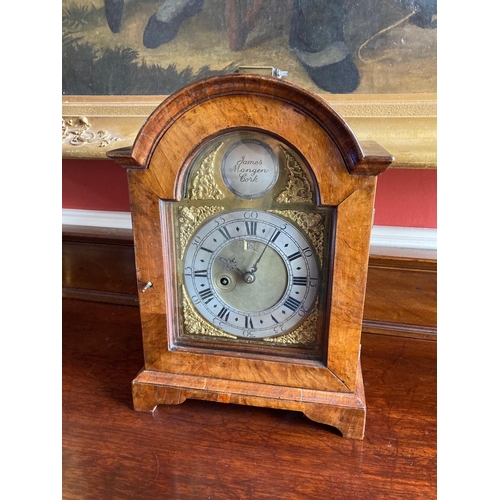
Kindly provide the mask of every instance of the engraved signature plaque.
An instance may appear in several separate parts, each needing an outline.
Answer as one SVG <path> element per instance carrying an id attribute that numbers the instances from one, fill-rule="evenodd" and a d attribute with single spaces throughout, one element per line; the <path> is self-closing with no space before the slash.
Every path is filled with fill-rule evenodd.
<path id="1" fill-rule="evenodd" d="M 224 154 L 221 164 L 221 171 L 223 179 L 227 187 L 236 195 L 246 199 L 253 199 L 262 197 L 272 189 L 278 179 L 279 167 L 278 161 L 274 152 L 267 144 L 255 139 L 242 139 L 231 146 Z"/>

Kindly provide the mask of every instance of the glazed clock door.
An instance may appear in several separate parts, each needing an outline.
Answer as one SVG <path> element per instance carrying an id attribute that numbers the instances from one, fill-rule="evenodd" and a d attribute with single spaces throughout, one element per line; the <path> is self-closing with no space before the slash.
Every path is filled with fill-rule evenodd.
<path id="1" fill-rule="evenodd" d="M 264 346 L 271 354 L 283 356 L 302 356 L 319 359 L 323 357 L 325 293 L 328 289 L 328 281 L 322 278 L 322 266 L 327 265 L 335 210 L 316 207 L 316 189 L 308 168 L 298 152 L 275 137 L 248 129 L 219 135 L 200 148 L 186 166 L 187 178 L 181 203 L 173 205 L 165 204 L 165 210 L 172 210 L 171 220 L 176 221 L 173 237 L 177 241 L 174 266 L 177 270 L 178 318 L 176 346 L 201 346 L 208 343 L 211 348 L 244 352 L 259 352 Z"/>

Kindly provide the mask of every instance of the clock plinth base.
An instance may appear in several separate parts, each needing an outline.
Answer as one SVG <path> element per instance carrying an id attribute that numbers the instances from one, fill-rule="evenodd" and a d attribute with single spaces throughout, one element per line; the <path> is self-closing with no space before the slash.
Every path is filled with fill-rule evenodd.
<path id="1" fill-rule="evenodd" d="M 179 404 L 188 399 L 194 399 L 296 411 L 300 411 L 311 420 L 337 428 L 345 438 L 363 439 L 366 419 L 366 409 L 363 382 L 360 364 L 358 364 L 358 375 L 355 393 L 345 393 L 322 391 L 314 391 L 271 385 L 209 378 L 205 377 L 142 370 L 132 383 L 134 410 L 139 411 L 153 412 L 159 404 Z"/>

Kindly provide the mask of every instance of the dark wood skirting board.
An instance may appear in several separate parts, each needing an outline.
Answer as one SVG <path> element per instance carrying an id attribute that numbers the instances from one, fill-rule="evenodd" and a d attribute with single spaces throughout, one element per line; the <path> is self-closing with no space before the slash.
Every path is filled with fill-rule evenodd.
<path id="1" fill-rule="evenodd" d="M 437 262 L 433 258 L 370 255 L 363 324 L 363 331 L 369 333 L 428 339 L 436 339 L 437 311 Z M 62 294 L 64 298 L 125 305 L 138 305 L 138 295 L 135 274 L 134 248 L 132 234 L 130 230 L 73 226 L 63 226 L 62 237 L 63 270 L 62 275 Z"/>

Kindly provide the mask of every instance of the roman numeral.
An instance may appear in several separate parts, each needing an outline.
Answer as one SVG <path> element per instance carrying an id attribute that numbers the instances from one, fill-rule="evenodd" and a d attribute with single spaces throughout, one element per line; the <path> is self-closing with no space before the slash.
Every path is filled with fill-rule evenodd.
<path id="1" fill-rule="evenodd" d="M 271 238 L 271 241 L 274 242 L 275 242 L 278 237 L 279 236 L 281 232 L 279 230 L 275 230 Z"/>
<path id="2" fill-rule="evenodd" d="M 212 290 L 210 289 L 206 289 L 208 290 L 203 290 L 203 291 L 199 293 L 199 295 L 203 301 L 207 304 L 212 300 L 214 296 Z"/>
<path id="3" fill-rule="evenodd" d="M 292 297 L 288 297 L 286 301 L 284 302 L 284 306 L 285 306 L 294 312 L 297 311 L 300 305 L 300 301 L 299 301 Z"/>
<path id="4" fill-rule="evenodd" d="M 256 234 L 257 226 L 257 222 L 255 221 L 245 221 L 246 228 L 247 232 L 248 235 L 255 236 Z"/>
<path id="5" fill-rule="evenodd" d="M 253 329 L 254 328 L 253 323 L 251 317 L 247 316 L 245 316 L 245 328 L 249 328 Z"/>
<path id="6" fill-rule="evenodd" d="M 307 277 L 293 277 L 292 284 L 295 285 L 302 286 L 306 286 L 307 284 Z"/>
<path id="7" fill-rule="evenodd" d="M 221 307 L 223 308 L 219 311 L 218 316 L 220 318 L 227 322 L 229 317 L 230 311 L 228 311 L 228 309 L 224 307 Z"/>
<path id="8" fill-rule="evenodd" d="M 271 314 L 271 317 L 273 321 L 277 324 L 280 322 Z"/>
<path id="9" fill-rule="evenodd" d="M 213 253 L 213 251 L 204 247 L 200 247 L 200 249 L 210 253 Z"/>
<path id="10" fill-rule="evenodd" d="M 296 259 L 301 257 L 301 255 L 300 251 L 298 251 L 288 256 L 287 257 L 290 262 L 291 262 Z"/>
<path id="11" fill-rule="evenodd" d="M 207 270 L 195 270 L 194 273 L 195 277 L 208 277 Z"/>
<path id="12" fill-rule="evenodd" d="M 219 228 L 219 231 L 226 240 L 230 239 L 231 237 L 228 231 L 227 227 L 221 227 L 223 228 Z"/>

